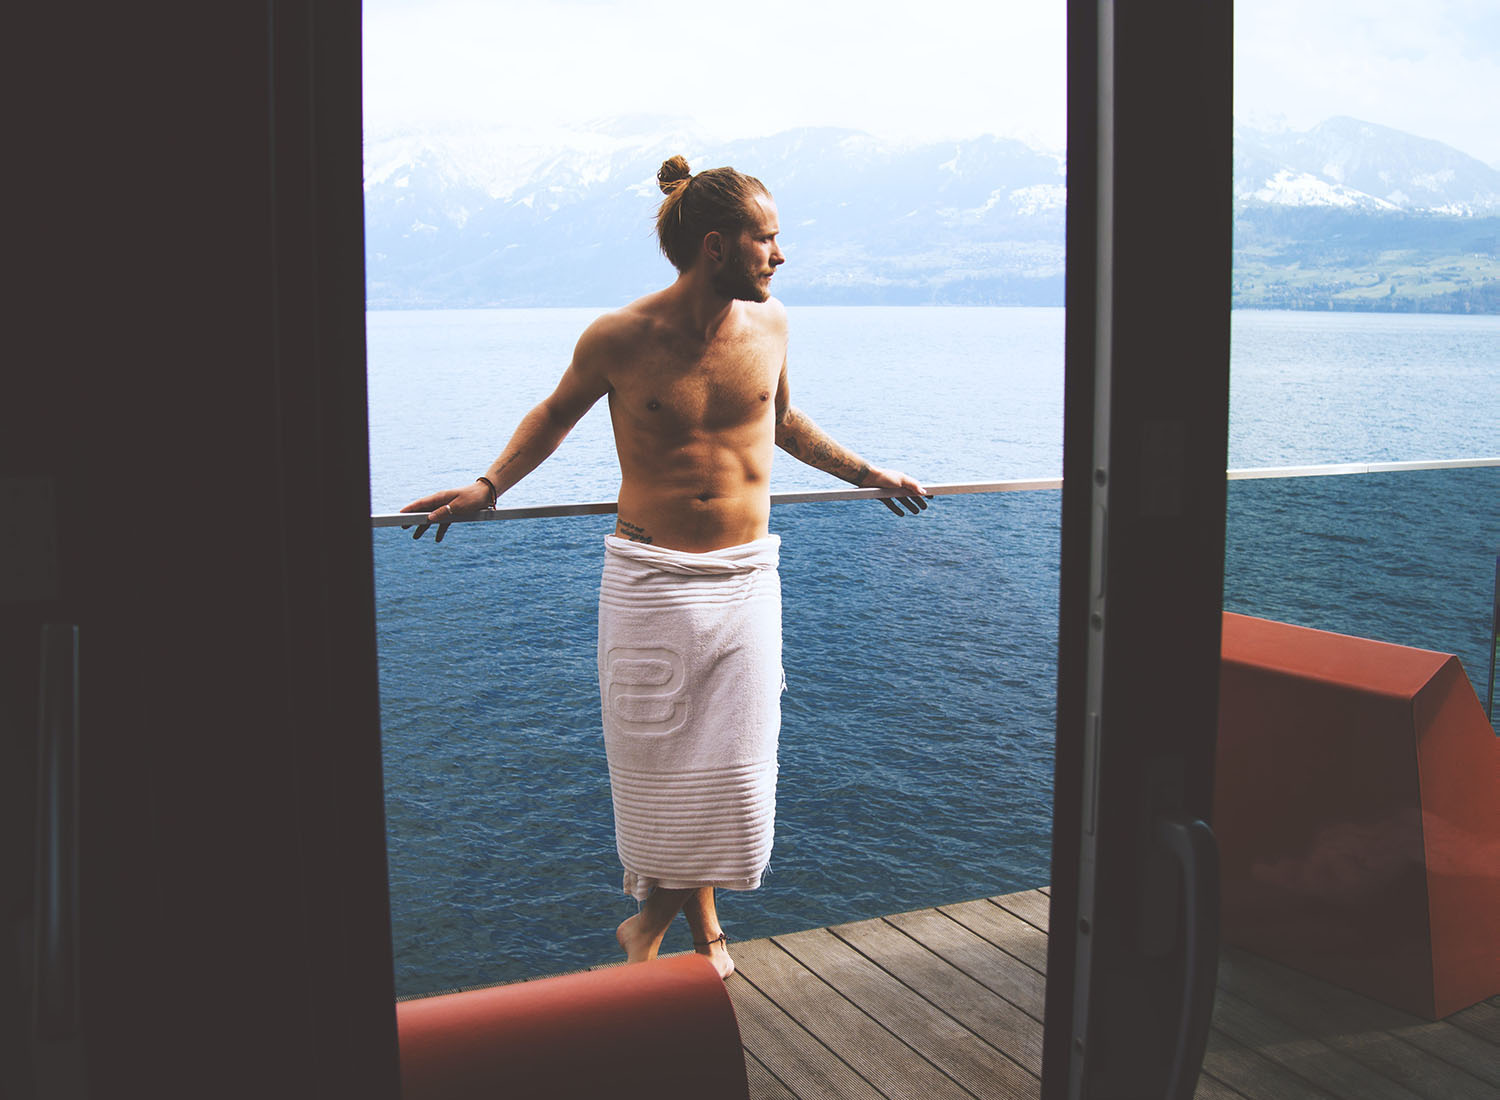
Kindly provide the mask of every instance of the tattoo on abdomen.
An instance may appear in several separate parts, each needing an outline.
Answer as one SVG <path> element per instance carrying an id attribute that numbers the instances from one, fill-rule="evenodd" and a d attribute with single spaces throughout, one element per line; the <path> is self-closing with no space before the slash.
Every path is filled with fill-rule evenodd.
<path id="1" fill-rule="evenodd" d="M 617 522 L 617 535 L 631 541 L 648 544 L 653 544 L 653 538 L 640 526 L 619 518 Z"/>

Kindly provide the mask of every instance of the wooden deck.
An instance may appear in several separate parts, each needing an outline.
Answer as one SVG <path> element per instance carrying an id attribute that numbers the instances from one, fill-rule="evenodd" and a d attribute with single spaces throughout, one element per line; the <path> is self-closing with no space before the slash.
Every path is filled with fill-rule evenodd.
<path id="1" fill-rule="evenodd" d="M 1048 897 L 1035 890 L 731 945 L 738 971 L 728 982 L 743 1037 L 752 1096 L 758 1100 L 958 1097 L 1037 1098 L 1040 1086 Z M 1500 1095 L 1500 998 L 1492 998 L 1438 1023 L 1428 1022 L 1231 948 L 1222 955 L 1214 1022 L 1197 1097 L 1257 1100 L 1493 1100 Z"/>

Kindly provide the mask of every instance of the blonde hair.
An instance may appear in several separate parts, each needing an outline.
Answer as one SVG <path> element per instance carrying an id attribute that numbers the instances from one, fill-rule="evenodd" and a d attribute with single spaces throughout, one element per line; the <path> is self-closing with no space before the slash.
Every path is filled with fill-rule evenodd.
<path id="1" fill-rule="evenodd" d="M 677 154 L 664 162 L 657 174 L 658 185 L 665 195 L 657 214 L 657 234 L 663 253 L 679 272 L 688 270 L 696 258 L 704 236 L 711 231 L 736 231 L 750 223 L 750 206 L 757 196 L 769 197 L 769 192 L 759 180 L 726 166 L 692 174 L 686 159 Z"/>

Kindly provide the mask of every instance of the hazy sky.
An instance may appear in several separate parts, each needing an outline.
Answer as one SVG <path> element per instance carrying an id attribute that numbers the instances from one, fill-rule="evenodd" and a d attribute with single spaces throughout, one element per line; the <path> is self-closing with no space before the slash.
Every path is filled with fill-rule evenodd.
<path id="1" fill-rule="evenodd" d="M 1065 123 L 1065 24 L 1063 0 L 906 0 L 765 0 L 741 5 L 672 0 L 365 0 L 365 117 L 372 132 L 407 126 L 489 125 L 576 126 L 603 116 L 640 113 L 687 116 L 713 138 L 752 137 L 800 125 L 848 126 L 895 138 L 945 138 L 996 132 L 1062 149 Z M 1280 121 L 1299 130 L 1341 113 L 1442 140 L 1493 164 L 1500 164 L 1500 3 L 1489 0 L 1236 0 L 1236 115 L 1254 123 Z"/>
<path id="2" fill-rule="evenodd" d="M 1348 115 L 1442 141 L 1500 167 L 1500 110 L 1496 107 L 1500 81 L 1500 4 L 1493 0 L 1236 0 L 1236 115 L 1251 122 L 1279 117 L 1298 130 L 1334 115 Z"/>

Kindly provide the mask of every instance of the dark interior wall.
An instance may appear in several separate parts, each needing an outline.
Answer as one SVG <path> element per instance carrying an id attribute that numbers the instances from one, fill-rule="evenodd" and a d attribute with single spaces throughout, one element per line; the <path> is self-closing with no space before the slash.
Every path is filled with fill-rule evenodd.
<path id="1" fill-rule="evenodd" d="M 30 1087 L 16 1059 L 28 1049 L 25 953 L 12 951 L 29 914 L 38 631 L 44 621 L 77 622 L 80 631 L 83 1040 L 91 1095 L 108 1096 L 149 1084 L 149 1095 L 379 1095 L 395 1082 L 369 550 L 363 376 L 357 4 L 30 5 L 13 22 L 8 73 L 15 130 L 7 189 L 20 248 L 10 250 L 12 274 L 0 477 L 55 497 L 58 590 L 0 604 L 0 771 L 6 815 L 0 881 L 7 953 L 0 965 L 0 1018 L 11 1082 Z M 44 515 L 5 519 L 10 539 L 46 538 Z"/>

